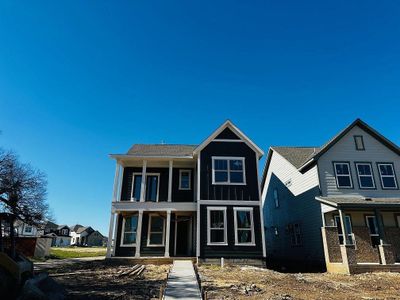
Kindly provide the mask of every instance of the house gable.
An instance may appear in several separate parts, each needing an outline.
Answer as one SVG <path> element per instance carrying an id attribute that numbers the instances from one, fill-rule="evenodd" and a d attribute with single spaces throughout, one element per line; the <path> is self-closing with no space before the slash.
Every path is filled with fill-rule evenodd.
<path id="1" fill-rule="evenodd" d="M 218 140 L 222 139 L 239 140 L 240 140 L 240 137 L 233 132 L 230 128 L 225 128 L 222 132 L 215 137 L 215 139 L 219 139 Z"/>

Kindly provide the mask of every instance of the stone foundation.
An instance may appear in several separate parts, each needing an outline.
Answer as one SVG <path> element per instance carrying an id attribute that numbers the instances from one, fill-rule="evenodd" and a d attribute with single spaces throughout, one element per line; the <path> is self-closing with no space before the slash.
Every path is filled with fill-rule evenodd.
<path id="1" fill-rule="evenodd" d="M 325 227 L 326 241 L 328 249 L 329 258 L 329 262 L 334 263 L 340 263 L 342 262 L 342 258 L 339 241 L 338 236 L 337 227 Z"/>
<path id="2" fill-rule="evenodd" d="M 355 253 L 356 251 L 356 263 L 380 263 L 380 258 L 379 254 L 378 249 L 373 247 L 372 245 L 368 227 L 365 226 L 361 227 L 353 227 L 353 233 L 355 237 L 356 248 Z"/>
<path id="3" fill-rule="evenodd" d="M 388 244 L 392 245 L 393 250 L 394 252 L 395 260 L 398 262 L 400 262 L 400 228 L 396 227 L 385 227 L 385 233 Z"/>

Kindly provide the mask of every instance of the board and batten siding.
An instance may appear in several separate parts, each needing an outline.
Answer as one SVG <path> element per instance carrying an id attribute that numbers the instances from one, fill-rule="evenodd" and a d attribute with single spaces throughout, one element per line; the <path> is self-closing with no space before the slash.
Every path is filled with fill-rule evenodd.
<path id="1" fill-rule="evenodd" d="M 353 196 L 376 197 L 400 197 L 400 190 L 392 190 L 382 189 L 379 172 L 377 166 L 377 162 L 388 162 L 393 163 L 396 175 L 398 185 L 399 185 L 400 167 L 400 156 L 392 151 L 379 141 L 357 126 L 355 126 L 341 139 L 319 158 L 318 162 L 318 166 L 322 196 L 340 196 L 344 195 Z M 353 185 L 353 189 L 337 189 L 335 174 L 333 162 L 337 161 L 349 162 L 350 164 Z M 360 189 L 356 171 L 355 162 L 370 162 L 372 166 L 376 189 Z M 363 136 L 365 150 L 356 150 L 354 139 L 355 134 Z"/>

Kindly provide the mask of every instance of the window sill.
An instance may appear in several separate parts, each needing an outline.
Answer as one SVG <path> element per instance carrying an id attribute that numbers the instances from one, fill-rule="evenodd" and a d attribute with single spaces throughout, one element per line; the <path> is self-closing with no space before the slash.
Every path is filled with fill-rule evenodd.
<path id="1" fill-rule="evenodd" d="M 121 244 L 120 247 L 136 247 L 136 244 Z"/>
<path id="2" fill-rule="evenodd" d="M 222 182 L 212 182 L 212 185 L 236 185 L 243 186 L 248 184 L 245 183 L 238 183 Z"/>
<path id="3" fill-rule="evenodd" d="M 165 247 L 165 245 L 163 244 L 154 245 L 152 244 L 147 244 L 147 247 Z"/>
<path id="4" fill-rule="evenodd" d="M 188 191 L 192 190 L 190 189 L 192 188 L 179 188 L 179 190 Z"/>
<path id="5" fill-rule="evenodd" d="M 247 244 L 243 243 L 235 243 L 235 246 L 256 246 L 256 244 L 254 243 L 245 243 Z"/>
<path id="6" fill-rule="evenodd" d="M 207 243 L 207 246 L 228 246 L 228 243 Z"/>

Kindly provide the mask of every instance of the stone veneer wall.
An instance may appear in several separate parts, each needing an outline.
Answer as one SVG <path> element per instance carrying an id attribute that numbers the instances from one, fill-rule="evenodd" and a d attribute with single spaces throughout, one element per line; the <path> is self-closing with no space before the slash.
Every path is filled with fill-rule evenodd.
<path id="1" fill-rule="evenodd" d="M 372 245 L 368 227 L 364 226 L 353 226 L 353 233 L 355 237 L 356 248 L 355 253 L 356 251 L 356 263 L 380 263 L 380 258 L 378 249 L 373 247 Z"/>
<path id="2" fill-rule="evenodd" d="M 400 228 L 396 227 L 385 227 L 385 231 L 387 242 L 392 245 L 393 248 L 395 253 L 396 258 L 395 256 L 397 262 L 400 262 Z"/>
<path id="3" fill-rule="evenodd" d="M 338 235 L 337 228 L 338 227 L 325 227 L 326 236 L 326 240 L 328 249 L 329 257 L 329 261 L 332 263 L 342 263 L 342 257 L 341 252 Z"/>

